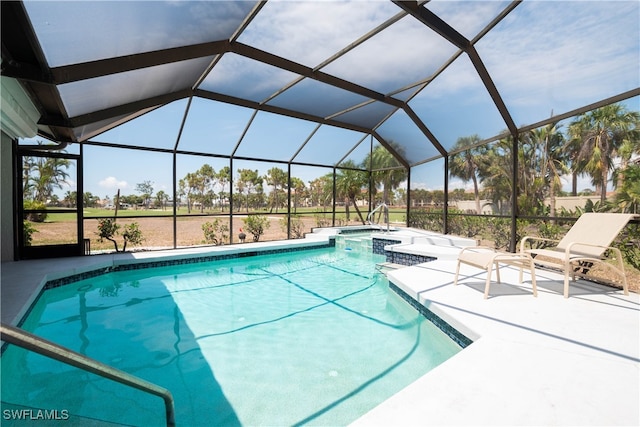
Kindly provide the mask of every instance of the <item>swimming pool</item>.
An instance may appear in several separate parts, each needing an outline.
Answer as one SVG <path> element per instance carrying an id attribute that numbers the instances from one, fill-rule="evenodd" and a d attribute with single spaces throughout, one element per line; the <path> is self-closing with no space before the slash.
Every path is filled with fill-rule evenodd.
<path id="1" fill-rule="evenodd" d="M 390 289 L 384 277 L 374 266 L 385 257 L 330 248 L 212 262 L 115 272 L 83 280 L 43 292 L 21 327 L 27 330 L 103 362 L 169 389 L 175 397 L 177 425 L 346 425 L 458 352 L 461 348 Z M 23 405 L 30 408 L 67 410 L 71 415 L 136 425 L 161 425 L 165 422 L 162 400 L 12 346 L 2 354 L 2 405 Z"/>

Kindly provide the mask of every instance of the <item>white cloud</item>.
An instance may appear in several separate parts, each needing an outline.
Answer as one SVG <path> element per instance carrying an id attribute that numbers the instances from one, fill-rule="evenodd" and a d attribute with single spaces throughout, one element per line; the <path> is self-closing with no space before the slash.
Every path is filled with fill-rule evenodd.
<path id="1" fill-rule="evenodd" d="M 337 51 L 345 47 L 401 10 L 389 2 L 369 2 L 365 4 L 358 2 L 268 2 L 238 40 L 253 45 L 259 48 L 288 58 L 312 67 L 327 59 Z"/>
<path id="2" fill-rule="evenodd" d="M 585 99 L 596 100 L 637 85 L 638 5 L 631 2 L 526 2 L 520 6 L 482 40 L 478 44 L 478 50 L 499 89 L 503 91 L 509 100 L 528 104 L 540 97 L 555 98 L 554 102 L 567 102 L 566 98 L 580 100 Z"/>
<path id="3" fill-rule="evenodd" d="M 98 184 L 101 188 L 109 190 L 126 189 L 128 188 L 128 183 L 123 180 L 119 180 L 113 176 L 109 176 L 102 180 L 100 180 Z"/>

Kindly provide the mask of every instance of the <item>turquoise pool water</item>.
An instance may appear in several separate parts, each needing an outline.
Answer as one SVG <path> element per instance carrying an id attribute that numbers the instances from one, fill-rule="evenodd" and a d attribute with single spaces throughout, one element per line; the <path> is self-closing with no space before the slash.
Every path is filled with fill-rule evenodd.
<path id="1" fill-rule="evenodd" d="M 168 389 L 174 394 L 178 426 L 347 425 L 459 351 L 460 347 L 389 289 L 386 279 L 374 266 L 385 257 L 335 249 L 323 249 L 223 261 L 111 273 L 45 291 L 22 325 L 24 329 Z M 9 345 L 2 357 L 2 408 L 22 407 L 66 411 L 71 415 L 130 425 L 164 425 L 164 408 L 161 399 L 154 397 Z"/>

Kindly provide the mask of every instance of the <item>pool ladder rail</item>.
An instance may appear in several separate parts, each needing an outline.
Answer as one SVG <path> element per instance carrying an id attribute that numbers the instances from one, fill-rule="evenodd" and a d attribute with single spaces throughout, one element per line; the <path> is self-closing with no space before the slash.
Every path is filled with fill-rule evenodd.
<path id="1" fill-rule="evenodd" d="M 165 405 L 166 423 L 168 427 L 175 427 L 175 419 L 174 400 L 170 391 L 166 389 L 83 355 L 20 329 L 0 323 L 0 340 L 12 344 L 97 375 L 154 395 L 161 397 Z"/>
<path id="2" fill-rule="evenodd" d="M 389 233 L 390 226 L 389 215 L 389 208 L 387 204 L 383 202 L 383 203 L 379 205 L 373 210 L 368 214 L 367 219 L 368 224 L 372 225 L 376 225 L 379 227 L 381 226 L 377 223 L 373 222 L 372 219 L 375 213 L 382 209 L 384 214 L 383 219 L 384 217 L 384 223 L 385 221 L 387 226 L 386 231 L 386 233 Z"/>

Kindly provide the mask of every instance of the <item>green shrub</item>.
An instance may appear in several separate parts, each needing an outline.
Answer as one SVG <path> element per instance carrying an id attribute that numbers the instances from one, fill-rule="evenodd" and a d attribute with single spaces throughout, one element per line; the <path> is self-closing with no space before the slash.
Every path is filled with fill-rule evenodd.
<path id="1" fill-rule="evenodd" d="M 449 233 L 470 238 L 475 238 L 484 234 L 486 227 L 486 219 L 476 216 L 454 215 L 449 215 L 448 219 L 449 223 Z"/>
<path id="2" fill-rule="evenodd" d="M 408 225 L 411 227 L 433 231 L 442 232 L 444 228 L 443 215 L 442 209 L 427 210 L 421 209 L 411 209 L 409 216 Z"/>
<path id="3" fill-rule="evenodd" d="M 120 227 L 116 222 L 116 220 L 111 218 L 107 218 L 98 220 L 98 229 L 99 241 L 101 242 L 105 239 L 111 241 L 114 245 L 115 251 L 118 252 L 118 245 L 115 236 L 119 233 Z M 124 226 L 124 230 L 122 234 L 123 240 L 123 247 L 122 252 L 126 251 L 127 244 L 130 243 L 135 245 L 141 243 L 144 239 L 141 231 L 137 222 L 132 223 Z"/>
<path id="4" fill-rule="evenodd" d="M 332 224 L 331 218 L 327 218 L 324 214 L 315 214 L 314 217 L 316 222 L 316 226 L 319 227 L 330 227 Z"/>
<path id="5" fill-rule="evenodd" d="M 38 232 L 38 231 L 33 225 L 30 221 L 25 220 L 23 223 L 23 233 L 24 245 L 29 247 L 32 243 L 32 237 L 33 233 Z"/>
<path id="6" fill-rule="evenodd" d="M 554 240 L 559 240 L 567 231 L 561 226 L 557 224 L 554 224 L 548 221 L 542 221 L 538 226 L 538 235 L 543 238 Z M 545 246 L 551 246 L 554 244 L 548 241 Z"/>
<path id="7" fill-rule="evenodd" d="M 24 210 L 46 210 L 46 206 L 45 203 L 31 200 L 25 200 L 23 203 Z M 45 212 L 39 213 L 30 213 L 24 213 L 24 219 L 32 222 L 41 223 L 45 221 L 47 217 L 47 213 Z"/>
<path id="8" fill-rule="evenodd" d="M 494 247 L 497 249 L 501 249 L 508 248 L 511 238 L 511 218 L 492 218 L 489 223 L 489 229 L 490 235 L 494 243 Z"/>
<path id="9" fill-rule="evenodd" d="M 304 224 L 300 216 L 296 214 L 291 214 L 290 225 L 291 238 L 295 239 L 304 238 Z M 281 230 L 286 233 L 287 232 L 288 224 L 287 218 L 283 217 L 280 221 Z"/>
<path id="10" fill-rule="evenodd" d="M 622 231 L 614 243 L 614 245 L 620 249 L 624 261 L 636 269 L 640 270 L 640 225 L 636 223 L 632 224 L 628 224 Z"/>
<path id="11" fill-rule="evenodd" d="M 137 245 L 141 244 L 144 240 L 144 238 L 137 222 L 134 222 L 127 225 L 125 225 L 123 234 L 122 235 L 124 240 L 123 253 L 126 249 L 127 243 L 131 243 L 133 245 Z"/>
<path id="12" fill-rule="evenodd" d="M 262 234 L 264 234 L 264 231 L 269 228 L 270 224 L 268 218 L 262 215 L 250 215 L 243 220 L 246 229 L 253 237 L 253 242 L 258 242 Z"/>
<path id="13" fill-rule="evenodd" d="M 210 222 L 206 222 L 202 225 L 202 229 L 204 233 L 205 239 L 204 243 L 219 245 L 224 245 L 229 239 L 229 229 L 228 225 L 224 224 L 221 225 L 219 220 L 215 219 L 214 221 Z"/>

